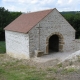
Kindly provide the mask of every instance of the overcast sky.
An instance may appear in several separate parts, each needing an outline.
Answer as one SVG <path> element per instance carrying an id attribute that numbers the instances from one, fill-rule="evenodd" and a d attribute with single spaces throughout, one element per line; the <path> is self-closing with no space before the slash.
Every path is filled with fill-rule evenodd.
<path id="1" fill-rule="evenodd" d="M 27 12 L 32 11 L 30 12 L 34 11 L 38 11 L 41 10 L 50 9 L 57 8 L 59 12 L 60 11 L 80 11 L 80 0 L 0 0 L 0 7 L 4 7 L 4 8 L 9 10 L 10 11 L 16 11 Z"/>

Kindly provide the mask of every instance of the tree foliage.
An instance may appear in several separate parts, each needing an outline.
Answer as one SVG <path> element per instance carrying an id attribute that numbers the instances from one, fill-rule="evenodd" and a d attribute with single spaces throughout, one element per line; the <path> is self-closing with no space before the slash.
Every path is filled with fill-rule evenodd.
<path id="1" fill-rule="evenodd" d="M 23 13 L 19 12 L 11 12 L 7 10 L 3 7 L 0 7 L 0 41 L 5 39 L 4 34 L 4 30 L 2 29 L 6 26 L 16 18 Z"/>
<path id="2" fill-rule="evenodd" d="M 76 31 L 76 38 L 80 38 L 80 12 L 74 11 L 76 12 L 66 12 L 61 14 L 67 19 L 65 20 L 69 20 L 68 21 L 73 27 Z"/>
<path id="3" fill-rule="evenodd" d="M 5 10 L 4 7 L 0 7 L 0 40 L 3 40 L 4 33 L 3 29 L 5 25 L 6 27 L 7 20 L 7 16 L 5 15 L 9 15 L 9 14 L 8 10 Z"/>

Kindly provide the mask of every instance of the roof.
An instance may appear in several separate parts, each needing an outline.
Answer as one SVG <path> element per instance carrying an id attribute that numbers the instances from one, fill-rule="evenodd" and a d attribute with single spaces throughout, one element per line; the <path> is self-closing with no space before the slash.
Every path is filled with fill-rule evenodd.
<path id="1" fill-rule="evenodd" d="M 19 32 L 26 33 L 28 32 L 36 25 L 44 18 L 51 12 L 54 10 L 52 9 L 48 10 L 47 10 L 35 12 L 30 13 L 22 14 L 16 19 L 7 26 L 4 28 L 6 30 Z"/>

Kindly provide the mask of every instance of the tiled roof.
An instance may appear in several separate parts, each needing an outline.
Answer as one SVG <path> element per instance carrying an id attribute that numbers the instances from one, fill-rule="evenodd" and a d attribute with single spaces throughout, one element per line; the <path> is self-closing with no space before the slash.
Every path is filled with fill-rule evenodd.
<path id="1" fill-rule="evenodd" d="M 26 33 L 30 30 L 37 24 L 39 23 L 37 22 L 39 22 L 44 18 L 51 12 L 54 10 L 52 9 L 48 10 L 47 10 L 35 12 L 30 13 L 22 14 L 16 19 L 7 26 L 4 28 L 6 30 L 19 32 Z"/>

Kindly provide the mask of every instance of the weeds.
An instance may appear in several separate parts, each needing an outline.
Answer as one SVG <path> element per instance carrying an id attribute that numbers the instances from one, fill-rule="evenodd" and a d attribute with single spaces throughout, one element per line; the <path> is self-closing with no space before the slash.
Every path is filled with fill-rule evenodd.
<path id="1" fill-rule="evenodd" d="M 57 73 L 57 68 L 49 68 L 46 70 L 52 72 Z"/>
<path id="2" fill-rule="evenodd" d="M 80 62 L 80 56 L 78 54 L 77 59 L 77 61 Z"/>
<path id="3" fill-rule="evenodd" d="M 62 63 L 60 63 L 56 66 L 58 66 L 58 68 L 62 67 Z"/>
<path id="4" fill-rule="evenodd" d="M 69 64 L 70 66 L 73 65 L 73 61 L 70 61 Z"/>
<path id="5" fill-rule="evenodd" d="M 63 69 L 62 74 L 67 74 L 73 72 L 75 72 L 77 70 L 73 68 L 65 68 L 67 69 Z"/>

